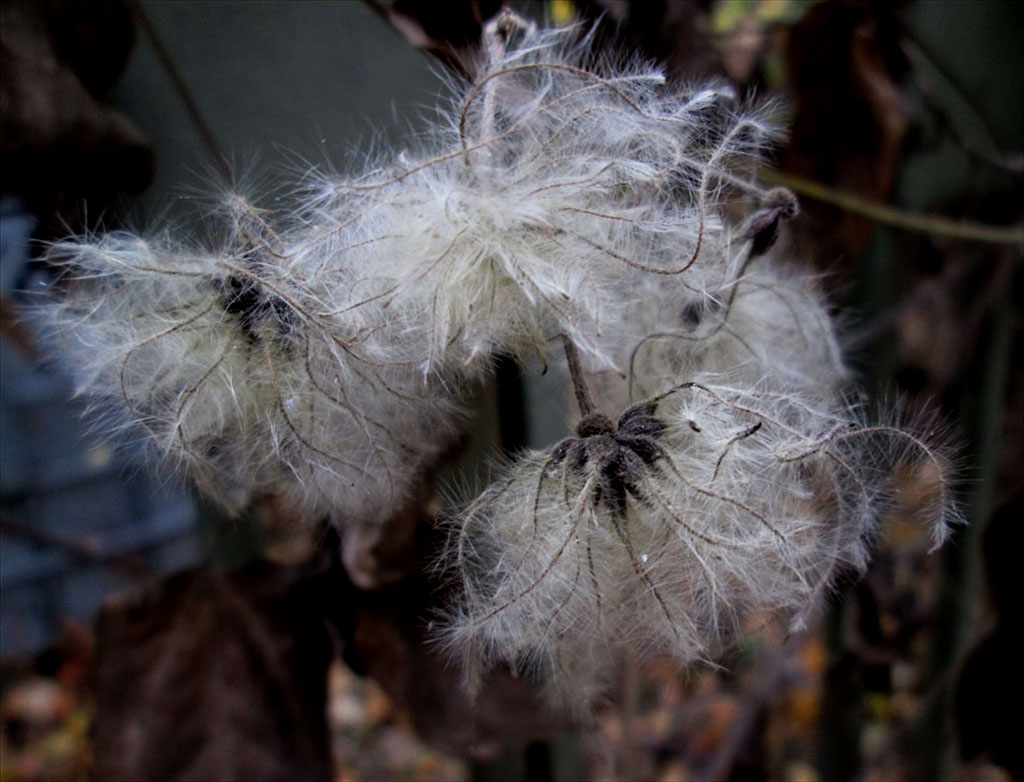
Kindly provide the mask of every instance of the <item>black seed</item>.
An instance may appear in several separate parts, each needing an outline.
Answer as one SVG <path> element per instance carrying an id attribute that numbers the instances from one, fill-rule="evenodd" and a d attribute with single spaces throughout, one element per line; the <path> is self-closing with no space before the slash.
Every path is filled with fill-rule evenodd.
<path id="1" fill-rule="evenodd" d="M 291 318 L 291 310 L 281 299 L 266 292 L 260 284 L 252 279 L 231 275 L 224 284 L 218 284 L 225 312 L 236 317 L 243 332 L 248 339 L 255 344 L 261 343 L 261 327 L 268 318 L 272 319 L 278 333 L 282 335 L 287 334 L 287 325 Z"/>
<path id="2" fill-rule="evenodd" d="M 702 302 L 692 302 L 684 307 L 681 313 L 681 320 L 684 325 L 693 328 L 699 326 L 703 319 L 704 313 L 704 308 Z"/>

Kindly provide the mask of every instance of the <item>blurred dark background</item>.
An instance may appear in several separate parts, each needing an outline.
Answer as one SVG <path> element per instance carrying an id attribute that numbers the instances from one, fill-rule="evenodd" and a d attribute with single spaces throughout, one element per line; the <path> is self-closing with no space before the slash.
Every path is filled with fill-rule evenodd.
<path id="1" fill-rule="evenodd" d="M 533 19 L 599 24 L 599 41 L 660 61 L 678 84 L 710 76 L 730 79 L 744 95 L 779 98 L 792 127 L 768 177 L 799 192 L 802 208 L 784 251 L 817 271 L 846 320 L 850 357 L 873 396 L 940 410 L 961 443 L 965 526 L 942 552 L 927 557 L 927 533 L 895 508 L 873 570 L 839 596 L 817 626 L 793 639 L 751 636 L 719 670 L 680 671 L 656 661 L 629 667 L 610 707 L 582 732 L 541 711 L 519 683 L 502 682 L 472 710 L 456 695 L 458 678 L 424 647 L 417 546 L 430 514 L 397 521 L 380 556 L 398 577 L 366 592 L 348 582 L 330 535 L 268 502 L 238 520 L 222 520 L 184 489 L 138 470 L 86 430 L 67 386 L 15 314 L 19 302 L 53 281 L 37 259 L 40 243 L 75 232 L 172 222 L 187 236 L 203 236 L 217 191 L 230 181 L 270 211 L 308 168 L 357 168 L 367 149 L 386 150 L 414 138 L 438 100 L 442 71 L 469 72 L 481 22 L 500 6 L 486 0 L 327 2 L 175 2 L 111 0 L 1 0 L 0 5 L 2 160 L 0 447 L 0 705 L 3 780 L 110 777 L 486 779 L 1012 779 L 1024 776 L 1020 575 L 1024 386 L 1021 333 L 1024 160 L 1024 3 L 560 0 L 509 4 Z M 480 400 L 478 437 L 463 463 L 478 464 L 489 449 L 547 445 L 566 431 L 562 377 L 507 365 Z M 204 704 L 203 693 L 236 707 L 228 716 Z"/>

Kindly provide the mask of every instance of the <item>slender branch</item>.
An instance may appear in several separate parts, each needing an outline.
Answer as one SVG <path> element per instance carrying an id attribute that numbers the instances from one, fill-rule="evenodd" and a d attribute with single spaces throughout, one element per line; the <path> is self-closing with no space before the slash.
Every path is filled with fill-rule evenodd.
<path id="1" fill-rule="evenodd" d="M 3 534 L 23 538 L 43 547 L 55 549 L 77 562 L 88 565 L 107 564 L 114 566 L 135 578 L 151 576 L 151 571 L 137 555 L 118 553 L 111 554 L 79 541 L 65 539 L 52 533 L 21 521 L 3 513 L 0 517 L 0 530 Z"/>
<path id="2" fill-rule="evenodd" d="M 177 94 L 209 153 L 216 168 L 228 184 L 233 184 L 234 178 L 232 167 L 204 116 L 188 85 L 177 66 L 169 49 L 163 41 L 152 21 L 139 0 L 133 0 L 131 6 L 140 26 L 151 43 Z"/>
<path id="3" fill-rule="evenodd" d="M 835 189 L 815 181 L 790 173 L 778 171 L 765 171 L 762 176 L 767 181 L 785 186 L 802 195 L 821 202 L 833 204 L 848 212 L 866 217 L 880 223 L 933 235 L 988 243 L 1013 245 L 1024 248 L 1024 223 L 1008 227 L 1000 227 L 930 215 L 918 214 L 895 208 L 848 192 Z"/>
<path id="4" fill-rule="evenodd" d="M 916 34 L 910 25 L 904 25 L 901 31 L 901 48 L 907 56 L 916 72 L 920 72 L 920 60 L 926 60 L 954 91 L 969 109 L 984 131 L 988 141 L 994 144 L 995 134 L 991 121 L 983 110 L 975 92 L 968 88 L 946 63 L 923 38 Z"/>

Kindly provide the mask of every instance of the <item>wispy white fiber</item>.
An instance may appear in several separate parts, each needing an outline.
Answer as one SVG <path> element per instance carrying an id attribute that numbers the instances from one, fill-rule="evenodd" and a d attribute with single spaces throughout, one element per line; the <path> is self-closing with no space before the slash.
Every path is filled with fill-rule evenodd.
<path id="1" fill-rule="evenodd" d="M 607 409 L 622 408 L 631 401 L 656 394 L 697 373 L 718 377 L 718 381 L 765 387 L 809 397 L 828 405 L 848 391 L 852 379 L 844 362 L 831 311 L 824 302 L 814 279 L 767 256 L 747 265 L 737 277 L 732 269 L 737 262 L 722 264 L 721 277 L 699 292 L 692 291 L 685 279 L 636 281 L 621 327 L 602 336 L 602 345 L 622 372 L 610 371 L 590 362 L 588 377 L 596 396 Z M 742 260 L 746 245 L 728 250 Z"/>
<path id="2" fill-rule="evenodd" d="M 516 354 L 546 352 L 548 340 L 563 333 L 599 362 L 610 363 L 599 336 L 618 327 L 622 302 L 618 288 L 626 279 L 688 277 L 697 287 L 705 274 L 716 274 L 722 231 L 719 192 L 735 167 L 748 165 L 774 133 L 759 115 L 741 112 L 730 89 L 711 85 L 680 94 L 667 87 L 660 72 L 642 64 L 617 65 L 593 56 L 586 41 L 574 43 L 571 33 L 533 31 L 507 19 L 488 30 L 488 54 L 474 80 L 458 91 L 449 110 L 433 130 L 426 154 L 410 154 L 358 180 L 328 183 L 321 190 L 324 226 L 349 225 L 345 240 L 374 258 L 373 275 L 389 280 L 382 295 L 390 301 L 418 299 L 430 327 L 429 362 L 458 357 L 469 363 L 497 352 Z"/>

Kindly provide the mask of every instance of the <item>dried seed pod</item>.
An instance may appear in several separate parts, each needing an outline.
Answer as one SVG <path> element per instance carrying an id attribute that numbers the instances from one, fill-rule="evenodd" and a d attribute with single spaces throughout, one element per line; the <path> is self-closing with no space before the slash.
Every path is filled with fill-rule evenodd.
<path id="1" fill-rule="evenodd" d="M 747 221 L 742 230 L 743 237 L 751 242 L 748 254 L 749 259 L 766 254 L 775 244 L 779 235 L 780 225 L 796 217 L 799 212 L 799 204 L 794 194 L 786 188 L 778 187 L 766 192 L 762 197 L 761 207 Z"/>

